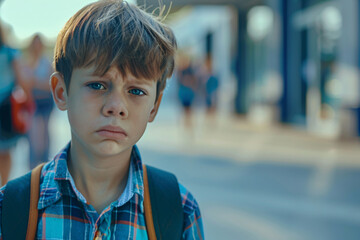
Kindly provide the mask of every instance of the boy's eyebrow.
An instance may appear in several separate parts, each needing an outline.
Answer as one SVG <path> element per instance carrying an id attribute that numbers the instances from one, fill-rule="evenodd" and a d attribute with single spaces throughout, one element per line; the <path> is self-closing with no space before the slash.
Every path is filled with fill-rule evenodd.
<path id="1" fill-rule="evenodd" d="M 137 84 L 151 85 L 152 81 L 153 80 L 141 79 L 136 78 L 132 78 L 128 80 L 131 82 Z"/>

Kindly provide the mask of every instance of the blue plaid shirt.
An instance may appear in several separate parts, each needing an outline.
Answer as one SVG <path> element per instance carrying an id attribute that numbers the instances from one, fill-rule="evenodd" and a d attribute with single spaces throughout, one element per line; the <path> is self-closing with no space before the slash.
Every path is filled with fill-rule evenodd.
<path id="1" fill-rule="evenodd" d="M 38 220 L 37 239 L 89 239 L 87 240 L 100 239 L 106 240 L 115 239 L 148 239 L 145 223 L 145 219 L 143 203 L 143 197 L 144 191 L 142 174 L 143 174 L 141 158 L 138 149 L 134 146 L 131 157 L 131 161 L 127 185 L 122 195 L 99 214 L 96 211 L 93 206 L 89 205 L 84 197 L 76 188 L 74 181 L 67 168 L 67 155 L 70 143 L 63 150 L 56 155 L 54 159 L 43 167 L 40 183 L 40 196 L 38 206 L 39 213 Z M 182 200 L 184 214 L 183 233 L 183 239 L 204 239 L 202 221 L 198 205 L 194 198 L 186 188 L 179 184 Z M 0 215 L 1 217 L 2 202 L 5 186 L 0 191 Z M 1 229 L 0 230 L 0 240 L 2 240 Z"/>

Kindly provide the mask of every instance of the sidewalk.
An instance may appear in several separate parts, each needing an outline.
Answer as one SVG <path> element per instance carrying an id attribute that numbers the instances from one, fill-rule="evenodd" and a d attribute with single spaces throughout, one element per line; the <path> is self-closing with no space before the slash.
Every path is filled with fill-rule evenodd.
<path id="1" fill-rule="evenodd" d="M 328 139 L 312 135 L 304 130 L 295 129 L 293 126 L 261 126 L 252 124 L 244 118 L 232 116 L 217 116 L 213 119 L 207 119 L 204 113 L 199 112 L 193 117 L 194 123 L 192 129 L 186 129 L 181 122 L 179 113 L 169 108 L 158 117 L 155 122 L 149 125 L 146 133 L 140 143 L 145 147 L 160 151 L 200 155 L 212 155 L 236 161 L 277 161 L 289 163 L 310 165 L 327 164 L 341 166 L 360 167 L 360 141 L 356 139 L 352 141 L 345 141 Z M 176 115 L 172 117 L 166 115 Z"/>

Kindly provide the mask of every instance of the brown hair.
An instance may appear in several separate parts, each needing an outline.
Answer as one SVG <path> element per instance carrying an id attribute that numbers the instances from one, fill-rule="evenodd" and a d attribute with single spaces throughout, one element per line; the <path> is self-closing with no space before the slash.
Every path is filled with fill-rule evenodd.
<path id="1" fill-rule="evenodd" d="M 101 0 L 90 4 L 81 9 L 72 17 L 68 21 L 60 32 L 58 36 L 55 49 L 54 64 L 55 70 L 63 75 L 67 90 L 69 90 L 70 81 L 73 69 L 82 67 L 95 66 L 95 70 L 94 74 L 101 76 L 105 74 L 111 66 L 116 66 L 123 76 L 130 74 L 137 78 L 157 81 L 157 97 L 166 85 L 166 79 L 171 76 L 174 68 L 174 56 L 176 49 L 176 41 L 172 30 L 151 15 L 140 9 L 136 6 L 120 0 Z"/>

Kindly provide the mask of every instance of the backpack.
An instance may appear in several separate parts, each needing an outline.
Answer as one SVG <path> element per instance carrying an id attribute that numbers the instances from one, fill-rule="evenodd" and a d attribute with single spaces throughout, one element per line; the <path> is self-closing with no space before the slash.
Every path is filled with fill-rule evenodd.
<path id="1" fill-rule="evenodd" d="M 174 174 L 149 166 L 143 165 L 144 191 L 144 207 L 147 232 L 150 240 L 179 240 L 182 238 L 183 226 L 183 212 L 178 182 Z M 39 197 L 40 176 L 43 163 L 30 172 L 23 176 L 8 182 L 6 186 L 2 207 L 2 238 L 5 240 L 33 240 L 36 234 L 38 213 L 37 209 L 37 205 Z"/>

